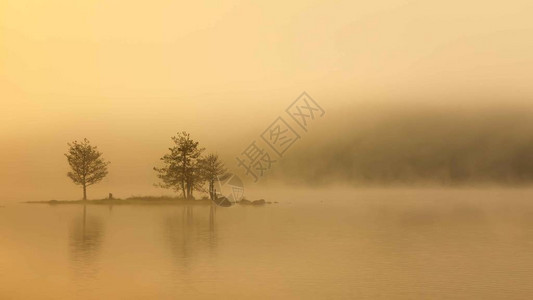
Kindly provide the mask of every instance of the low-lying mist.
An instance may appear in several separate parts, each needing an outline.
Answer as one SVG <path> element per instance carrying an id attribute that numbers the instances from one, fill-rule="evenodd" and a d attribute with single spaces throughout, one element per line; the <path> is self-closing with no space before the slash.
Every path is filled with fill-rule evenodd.
<path id="1" fill-rule="evenodd" d="M 411 106 L 400 108 L 368 108 L 341 110 L 329 113 L 328 119 L 314 128 L 315 132 L 303 137 L 300 144 L 289 152 L 273 170 L 273 177 L 290 183 L 317 184 L 346 183 L 352 185 L 409 185 L 413 184 L 450 185 L 482 184 L 523 185 L 533 182 L 533 121 L 530 107 L 506 105 L 501 105 L 481 108 L 473 106 Z"/>

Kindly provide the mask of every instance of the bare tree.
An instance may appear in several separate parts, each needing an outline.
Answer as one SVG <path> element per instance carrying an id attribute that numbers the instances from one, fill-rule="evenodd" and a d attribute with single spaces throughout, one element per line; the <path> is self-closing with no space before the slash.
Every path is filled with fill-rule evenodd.
<path id="1" fill-rule="evenodd" d="M 216 154 L 210 154 L 200 160 L 200 169 L 202 173 L 203 177 L 208 183 L 209 189 L 209 193 L 211 200 L 215 200 L 215 194 L 214 185 L 216 180 L 220 179 L 224 179 L 227 175 L 227 170 L 224 165 Z"/>
<path id="2" fill-rule="evenodd" d="M 65 155 L 72 170 L 66 174 L 74 183 L 83 187 L 83 201 L 87 200 L 87 196 L 86 191 L 87 187 L 92 185 L 102 180 L 108 173 L 107 167 L 110 162 L 103 161 L 102 153 L 98 151 L 96 146 L 91 146 L 89 140 L 85 139 L 81 142 L 75 141 L 72 143 L 68 143 L 69 148 L 67 153 Z"/>
<path id="3" fill-rule="evenodd" d="M 193 190 L 202 190 L 202 178 L 199 166 L 199 160 L 204 148 L 199 148 L 198 143 L 190 138 L 190 134 L 184 131 L 171 138 L 176 146 L 169 148 L 170 152 L 161 158 L 165 166 L 161 168 L 154 167 L 154 171 L 158 172 L 158 177 L 164 182 L 159 186 L 166 188 L 172 188 L 182 192 L 184 198 L 193 199 Z"/>

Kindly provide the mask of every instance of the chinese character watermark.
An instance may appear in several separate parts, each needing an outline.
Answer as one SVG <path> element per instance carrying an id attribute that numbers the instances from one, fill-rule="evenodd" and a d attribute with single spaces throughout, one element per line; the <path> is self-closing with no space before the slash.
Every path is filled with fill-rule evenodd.
<path id="1" fill-rule="evenodd" d="M 264 130 L 260 136 L 263 142 L 280 158 L 298 141 L 301 139 L 301 135 L 282 116 L 279 116 Z M 256 183 L 267 171 L 271 169 L 272 165 L 277 162 L 266 148 L 258 146 L 255 139 L 249 146 L 236 157 L 239 167 L 243 168 L 246 176 L 251 176 Z M 296 124 L 304 131 L 303 134 L 306 134 L 311 123 L 315 120 L 324 116 L 325 112 L 321 106 L 304 91 L 285 111 L 290 117 L 291 122 Z"/>
<path id="2" fill-rule="evenodd" d="M 214 192 L 215 196 L 213 200 L 214 203 L 219 206 L 228 207 L 239 201 L 243 198 L 244 194 L 244 186 L 242 180 L 235 174 L 229 173 L 221 178 L 217 178 L 217 186 Z"/>
<path id="3" fill-rule="evenodd" d="M 261 135 L 261 138 L 281 157 L 300 137 L 296 131 L 291 127 L 289 125 L 282 117 L 278 117 Z"/>
<path id="4" fill-rule="evenodd" d="M 307 132 L 309 123 L 307 122 L 314 120 L 319 117 L 322 117 L 326 112 L 319 106 L 317 102 L 312 99 L 305 91 L 286 109 L 286 112 L 303 130 Z"/>
<path id="5" fill-rule="evenodd" d="M 259 180 L 259 176 L 263 176 L 265 171 L 269 169 L 273 165 L 271 164 L 277 161 L 271 159 L 270 154 L 263 149 L 257 146 L 255 140 L 236 158 L 239 167 L 242 167 L 246 170 L 245 175 L 250 175 L 254 178 L 254 182 L 257 182 Z"/>

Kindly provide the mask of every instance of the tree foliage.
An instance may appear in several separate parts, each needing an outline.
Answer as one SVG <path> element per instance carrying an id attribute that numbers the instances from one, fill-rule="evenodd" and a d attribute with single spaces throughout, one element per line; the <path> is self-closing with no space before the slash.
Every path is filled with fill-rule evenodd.
<path id="1" fill-rule="evenodd" d="M 193 199 L 193 190 L 203 191 L 203 178 L 199 163 L 202 153 L 205 149 L 199 147 L 199 143 L 193 140 L 187 132 L 184 131 L 171 138 L 175 145 L 169 149 L 170 153 L 164 155 L 161 159 L 165 165 L 161 168 L 153 167 L 162 182 L 161 186 L 165 188 L 172 188 L 179 192 L 180 190 L 184 198 Z"/>
<path id="2" fill-rule="evenodd" d="M 75 141 L 71 143 L 68 143 L 69 148 L 67 153 L 65 155 L 71 168 L 67 175 L 74 183 L 83 187 L 83 199 L 86 200 L 86 188 L 102 180 L 108 173 L 107 166 L 111 163 L 103 160 L 102 153 L 98 151 L 96 146 L 91 146 L 90 142 L 86 139 L 81 142 Z"/>
<path id="3" fill-rule="evenodd" d="M 202 175 L 203 179 L 208 182 L 208 189 L 210 197 L 213 200 L 215 197 L 215 192 L 214 185 L 216 180 L 222 180 L 227 174 L 227 170 L 216 154 L 210 154 L 200 160 L 200 168 Z"/>

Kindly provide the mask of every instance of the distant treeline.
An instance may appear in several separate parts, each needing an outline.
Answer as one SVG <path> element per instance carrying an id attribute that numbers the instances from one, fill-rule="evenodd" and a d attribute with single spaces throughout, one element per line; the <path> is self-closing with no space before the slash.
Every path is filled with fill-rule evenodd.
<path id="1" fill-rule="evenodd" d="M 461 108 L 445 107 L 413 107 L 375 111 L 356 110 L 333 113 L 329 113 L 330 122 L 321 127 L 317 134 L 303 137 L 300 145 L 280 161 L 273 175 L 285 181 L 318 184 L 340 182 L 360 184 L 417 184 L 421 183 L 451 185 L 486 183 L 513 184 L 524 184 L 533 183 L 533 115 L 530 109 L 499 107 L 480 109 L 473 107 Z M 350 120 L 341 124 L 338 120 Z"/>

